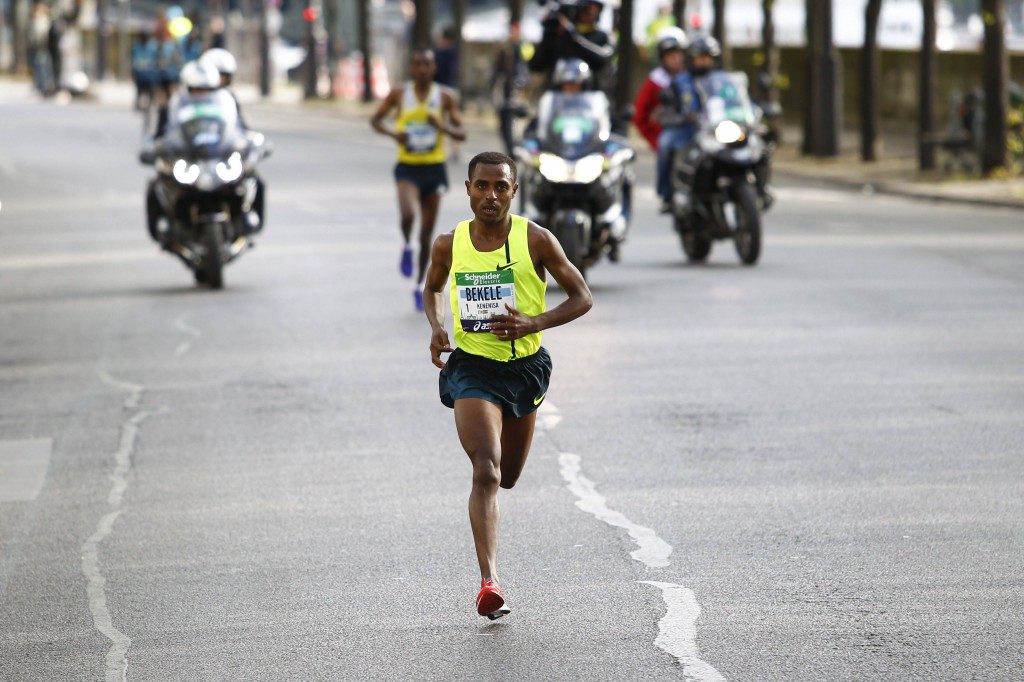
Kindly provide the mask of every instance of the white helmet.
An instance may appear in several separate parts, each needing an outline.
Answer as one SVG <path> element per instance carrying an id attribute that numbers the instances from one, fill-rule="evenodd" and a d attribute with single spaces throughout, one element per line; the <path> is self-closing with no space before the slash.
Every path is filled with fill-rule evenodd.
<path id="1" fill-rule="evenodd" d="M 218 72 L 229 76 L 233 76 L 237 70 L 237 60 L 230 52 L 222 48 L 211 48 L 202 54 L 200 58 L 201 62 L 211 64 Z"/>
<path id="2" fill-rule="evenodd" d="M 206 89 L 213 90 L 220 87 L 220 76 L 217 70 L 213 66 L 197 61 L 192 61 L 187 63 L 181 68 L 180 79 L 182 85 L 189 89 Z"/>
<path id="3" fill-rule="evenodd" d="M 657 33 L 656 42 L 659 58 L 663 57 L 665 53 L 671 50 L 675 50 L 686 51 L 689 46 L 689 40 L 684 30 L 676 26 L 670 26 L 662 29 Z"/>

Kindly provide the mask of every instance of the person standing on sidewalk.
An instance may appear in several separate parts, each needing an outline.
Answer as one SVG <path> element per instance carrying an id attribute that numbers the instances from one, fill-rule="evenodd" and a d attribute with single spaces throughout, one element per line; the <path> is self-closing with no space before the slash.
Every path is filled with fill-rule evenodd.
<path id="1" fill-rule="evenodd" d="M 413 277 L 413 250 L 410 243 L 417 204 L 420 211 L 419 256 L 414 299 L 416 309 L 423 310 L 422 284 L 429 259 L 429 249 L 442 195 L 448 187 L 444 136 L 461 141 L 465 139 L 456 91 L 433 81 L 436 68 L 434 53 L 428 49 L 417 49 L 412 53 L 411 64 L 412 80 L 391 90 L 371 118 L 371 125 L 377 132 L 393 138 L 398 144 L 398 162 L 394 170 L 400 213 L 400 226 L 404 241 L 400 264 L 401 273 L 406 277 Z M 385 125 L 385 119 L 392 111 L 397 112 L 394 128 Z"/>
<path id="2" fill-rule="evenodd" d="M 523 470 L 533 438 L 537 410 L 547 394 L 552 367 L 549 354 L 541 345 L 542 330 L 571 322 L 592 308 L 592 295 L 581 273 L 570 263 L 555 236 L 546 229 L 508 211 L 518 189 L 516 164 L 501 152 L 484 152 L 471 159 L 466 189 L 474 219 L 460 222 L 454 230 L 435 239 L 425 285 L 425 311 L 431 330 L 430 351 L 432 363 L 440 369 L 439 388 L 441 402 L 454 410 L 457 433 L 473 467 L 469 514 L 482 583 L 475 602 L 478 614 L 493 620 L 510 612 L 498 580 L 497 559 L 499 515 L 498 488 L 512 489 Z M 567 295 L 567 299 L 547 311 L 545 295 L 549 273 Z M 443 289 L 449 286 L 456 348 L 452 347 L 444 323 Z M 441 353 L 451 353 L 446 363 Z"/>

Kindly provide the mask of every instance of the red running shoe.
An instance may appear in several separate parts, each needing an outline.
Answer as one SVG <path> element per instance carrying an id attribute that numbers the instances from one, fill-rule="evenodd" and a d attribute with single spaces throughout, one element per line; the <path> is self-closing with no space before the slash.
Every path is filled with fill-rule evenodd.
<path id="1" fill-rule="evenodd" d="M 495 620 L 510 613 L 511 609 L 506 605 L 504 596 L 501 589 L 495 581 L 489 579 L 483 581 L 479 592 L 476 599 L 476 603 L 478 614 L 486 617 L 491 620 Z"/>

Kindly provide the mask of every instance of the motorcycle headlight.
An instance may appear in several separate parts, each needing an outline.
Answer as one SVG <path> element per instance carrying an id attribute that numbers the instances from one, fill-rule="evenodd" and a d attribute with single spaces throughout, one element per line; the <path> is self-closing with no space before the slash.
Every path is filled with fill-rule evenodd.
<path id="1" fill-rule="evenodd" d="M 229 156 L 227 162 L 218 162 L 215 169 L 217 175 L 223 182 L 228 183 L 234 182 L 242 175 L 243 169 L 241 154 L 236 151 Z"/>
<path id="2" fill-rule="evenodd" d="M 555 183 L 571 183 L 588 184 L 600 177 L 604 167 L 604 157 L 600 154 L 593 154 L 574 162 L 565 160 L 554 154 L 542 153 L 538 159 L 540 173 L 548 180 Z"/>
<path id="3" fill-rule="evenodd" d="M 191 164 L 183 159 L 180 159 L 173 164 L 173 177 L 180 183 L 186 185 L 192 185 L 198 180 L 200 173 L 200 167 L 196 164 Z"/>
<path id="4" fill-rule="evenodd" d="M 744 139 L 745 135 L 743 128 L 733 121 L 721 121 L 715 128 L 714 133 L 715 138 L 719 143 L 727 145 L 736 143 Z"/>

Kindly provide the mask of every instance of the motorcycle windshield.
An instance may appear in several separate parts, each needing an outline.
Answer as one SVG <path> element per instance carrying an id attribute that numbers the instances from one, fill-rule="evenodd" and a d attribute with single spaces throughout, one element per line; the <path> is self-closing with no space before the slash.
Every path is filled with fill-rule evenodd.
<path id="1" fill-rule="evenodd" d="M 701 96 L 704 117 L 712 126 L 726 120 L 745 125 L 752 125 L 756 123 L 756 114 L 748 94 L 747 76 L 738 72 L 720 72 L 711 73 L 694 81 Z"/>
<path id="2" fill-rule="evenodd" d="M 176 111 L 176 120 L 179 126 L 183 145 L 189 157 L 196 160 L 222 157 L 225 149 L 231 146 L 239 128 L 237 106 L 230 95 L 222 91 L 217 91 L 208 95 L 182 98 Z"/>
<path id="3" fill-rule="evenodd" d="M 609 103 L 607 97 L 602 92 L 583 92 L 575 93 L 545 92 L 538 104 L 537 133 L 541 149 L 569 160 L 575 160 L 603 149 L 610 135 Z"/>

